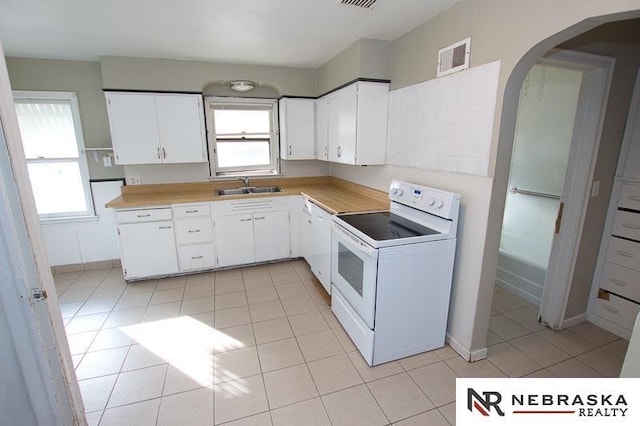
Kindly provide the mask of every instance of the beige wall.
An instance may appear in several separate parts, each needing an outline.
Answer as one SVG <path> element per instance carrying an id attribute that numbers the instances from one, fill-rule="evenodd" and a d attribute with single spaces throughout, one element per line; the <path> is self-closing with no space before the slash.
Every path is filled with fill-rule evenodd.
<path id="1" fill-rule="evenodd" d="M 268 82 L 273 83 L 280 88 L 283 95 L 304 96 L 315 96 L 316 71 L 311 69 L 253 65 L 226 64 L 209 62 L 120 57 L 105 56 L 100 61 L 104 88 L 109 89 L 185 91 L 201 92 L 207 86 L 221 80 L 228 81 L 232 80 L 245 79 L 257 82 Z"/>
<path id="2" fill-rule="evenodd" d="M 82 125 L 84 141 L 87 148 L 106 147 L 111 147 L 111 142 L 104 96 L 102 90 L 102 78 L 99 62 L 12 58 L 7 58 L 7 65 L 13 90 L 68 91 L 77 93 Z M 116 166 L 108 168 L 103 167 L 101 157 L 96 163 L 93 154 L 88 153 L 87 157 L 91 178 L 96 179 L 122 177 L 124 173 L 122 167 Z M 105 154 L 101 152 L 100 157 Z"/>
<path id="3" fill-rule="evenodd" d="M 316 95 L 319 96 L 357 78 L 386 79 L 390 79 L 391 75 L 391 43 L 385 41 L 369 39 L 360 39 L 341 52 L 325 64 L 318 70 Z"/>

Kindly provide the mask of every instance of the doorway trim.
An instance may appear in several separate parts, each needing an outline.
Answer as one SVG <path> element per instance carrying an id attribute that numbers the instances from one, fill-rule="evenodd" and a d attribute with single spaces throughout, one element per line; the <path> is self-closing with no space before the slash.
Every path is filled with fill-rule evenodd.
<path id="1" fill-rule="evenodd" d="M 577 51 L 554 49 L 551 53 L 540 60 L 542 64 L 583 71 L 584 77 L 579 100 L 569 154 L 569 159 L 560 201 L 565 204 L 559 233 L 554 235 L 542 297 L 539 315 L 539 320 L 555 331 L 582 321 L 583 316 L 571 319 L 564 319 L 573 277 L 589 199 L 592 191 L 592 182 L 612 78 L 615 59 L 610 57 Z"/>

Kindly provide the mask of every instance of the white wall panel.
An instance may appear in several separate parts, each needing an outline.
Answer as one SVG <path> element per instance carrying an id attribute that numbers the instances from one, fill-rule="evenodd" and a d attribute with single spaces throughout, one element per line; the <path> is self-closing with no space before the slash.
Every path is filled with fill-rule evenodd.
<path id="1" fill-rule="evenodd" d="M 492 131 L 494 121 L 500 62 L 496 61 L 454 74 L 409 86 L 390 92 L 389 109 L 388 153 L 387 164 L 482 176 L 488 176 Z"/>

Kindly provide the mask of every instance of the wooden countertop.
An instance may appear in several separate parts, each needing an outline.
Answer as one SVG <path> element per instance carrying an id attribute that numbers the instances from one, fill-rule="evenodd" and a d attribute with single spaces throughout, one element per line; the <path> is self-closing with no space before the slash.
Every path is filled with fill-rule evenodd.
<path id="1" fill-rule="evenodd" d="M 358 212 L 384 210 L 389 208 L 388 195 L 384 192 L 359 185 L 333 177 L 313 177 L 309 178 L 289 178 L 251 179 L 250 186 L 279 186 L 286 192 L 276 193 L 220 196 L 216 193 L 220 189 L 242 187 L 241 182 L 235 181 L 171 184 L 122 186 L 122 195 L 108 202 L 105 207 L 120 209 L 186 203 L 217 201 L 239 199 L 249 199 L 261 197 L 274 197 L 294 195 L 302 195 L 308 198 L 321 207 L 333 214 L 349 212 Z"/>

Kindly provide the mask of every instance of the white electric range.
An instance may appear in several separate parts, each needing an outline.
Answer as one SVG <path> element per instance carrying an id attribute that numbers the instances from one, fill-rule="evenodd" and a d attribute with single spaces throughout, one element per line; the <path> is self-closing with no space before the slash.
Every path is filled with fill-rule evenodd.
<path id="1" fill-rule="evenodd" d="M 454 262 L 460 195 L 410 183 L 393 181 L 390 188 L 390 210 L 381 212 L 335 215 L 332 227 L 331 279 L 332 283 L 332 310 L 369 365 L 375 365 L 438 348 L 444 345 Z"/>

